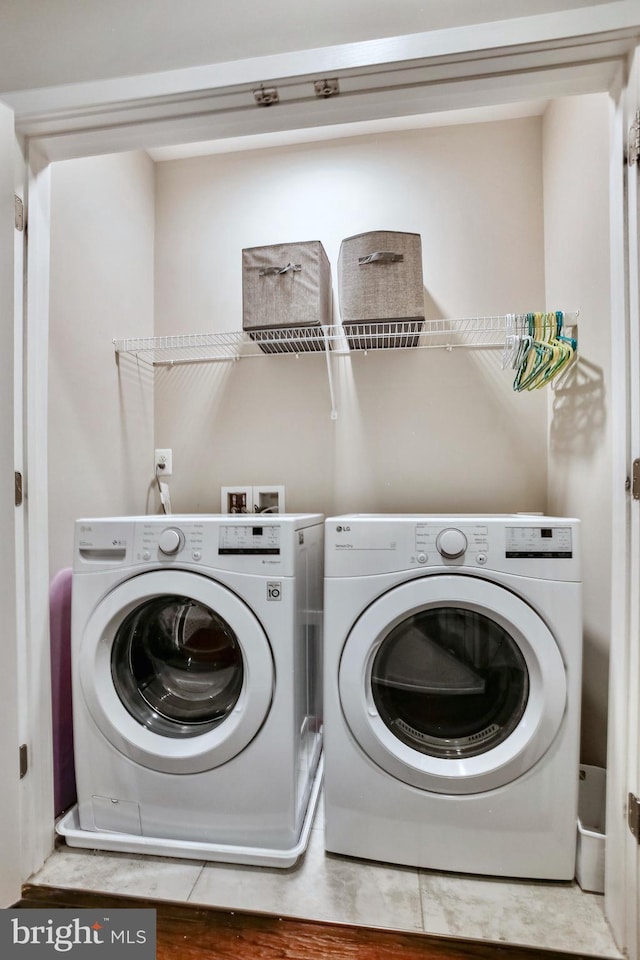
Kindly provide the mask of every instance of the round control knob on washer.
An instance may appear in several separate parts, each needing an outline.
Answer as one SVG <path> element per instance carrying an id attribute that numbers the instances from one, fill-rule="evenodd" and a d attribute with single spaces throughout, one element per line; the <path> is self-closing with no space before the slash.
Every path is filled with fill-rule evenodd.
<path id="1" fill-rule="evenodd" d="M 441 556 L 447 559 L 456 559 L 460 557 L 464 554 L 468 544 L 467 538 L 463 532 L 456 528 L 446 528 L 439 533 L 436 540 L 436 546 Z"/>
<path id="2" fill-rule="evenodd" d="M 175 528 L 166 528 L 160 535 L 158 543 L 159 550 L 166 555 L 171 555 L 176 553 L 180 550 L 184 543 L 184 538 L 181 532 Z"/>

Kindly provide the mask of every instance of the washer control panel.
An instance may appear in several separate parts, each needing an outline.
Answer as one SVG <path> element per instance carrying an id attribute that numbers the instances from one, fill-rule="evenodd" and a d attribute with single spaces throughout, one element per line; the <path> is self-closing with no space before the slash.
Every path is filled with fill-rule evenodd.
<path id="1" fill-rule="evenodd" d="M 172 555 L 178 553 L 184 545 L 185 541 L 184 535 L 180 529 L 173 527 L 169 527 L 162 531 L 158 540 L 158 547 L 160 552 L 166 555 Z"/>
<path id="2" fill-rule="evenodd" d="M 280 555 L 281 543 L 281 529 L 279 525 L 243 524 L 223 525 L 219 529 L 218 554 L 223 555 L 258 555 L 267 556 Z"/>
<path id="3" fill-rule="evenodd" d="M 197 523 L 171 523 L 167 517 L 167 526 L 161 526 L 156 523 L 141 524 L 137 531 L 136 556 L 137 560 L 166 559 L 181 557 L 198 561 L 202 559 L 204 543 L 204 525 Z M 213 547 L 218 556 L 281 556 L 281 527 L 276 524 L 222 524 L 217 527 L 217 546 L 209 542 L 208 553 Z"/>
<path id="4" fill-rule="evenodd" d="M 506 558 L 528 558 L 569 559 L 573 557 L 572 530 L 570 526 L 542 526 L 538 527 L 524 526 L 508 526 L 506 530 L 506 537 L 505 554 Z"/>
<path id="5" fill-rule="evenodd" d="M 468 543 L 466 535 L 460 530 L 454 527 L 450 527 L 440 531 L 436 538 L 436 547 L 441 556 L 447 559 L 456 559 L 464 555 L 467 548 Z"/>
<path id="6" fill-rule="evenodd" d="M 171 517 L 166 517 L 166 525 L 155 522 L 143 522 L 135 525 L 134 561 L 170 560 L 176 558 L 198 560 L 202 557 L 204 534 L 204 526 L 200 523 L 171 523 Z"/>
<path id="7" fill-rule="evenodd" d="M 179 569 L 199 571 L 207 575 L 246 574 L 280 578 L 295 576 L 301 564 L 311 562 L 308 557 L 321 553 L 323 544 L 324 518 L 319 514 L 247 515 L 201 514 L 162 514 L 115 518 L 89 518 L 76 521 L 74 538 L 74 571 L 80 572 L 101 569 L 133 567 L 144 569 Z"/>

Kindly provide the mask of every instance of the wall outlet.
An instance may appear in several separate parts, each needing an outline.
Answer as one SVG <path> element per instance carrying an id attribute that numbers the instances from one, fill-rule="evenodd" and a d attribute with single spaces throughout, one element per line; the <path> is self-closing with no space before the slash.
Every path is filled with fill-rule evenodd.
<path id="1" fill-rule="evenodd" d="M 167 477 L 172 475 L 172 449 L 155 449 L 154 472 L 157 471 L 159 476 Z"/>

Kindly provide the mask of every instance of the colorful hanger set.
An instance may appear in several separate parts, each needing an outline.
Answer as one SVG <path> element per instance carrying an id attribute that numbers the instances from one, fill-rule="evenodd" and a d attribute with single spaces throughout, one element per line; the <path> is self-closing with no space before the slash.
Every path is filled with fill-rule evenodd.
<path id="1" fill-rule="evenodd" d="M 566 335 L 565 316 L 561 311 L 542 313 L 533 313 L 507 316 L 507 333 L 503 367 L 511 366 L 516 372 L 513 383 L 514 390 L 518 391 L 538 389 L 546 385 L 568 367 L 577 355 L 577 341 L 574 337 Z"/>

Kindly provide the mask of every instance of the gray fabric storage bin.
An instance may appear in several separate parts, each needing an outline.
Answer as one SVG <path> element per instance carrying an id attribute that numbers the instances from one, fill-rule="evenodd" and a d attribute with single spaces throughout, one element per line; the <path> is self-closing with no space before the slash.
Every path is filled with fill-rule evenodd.
<path id="1" fill-rule="evenodd" d="M 246 248 L 242 252 L 243 321 L 243 329 L 268 353 L 313 351 L 324 349 L 320 328 L 331 324 L 331 272 L 328 258 L 320 240 Z"/>
<path id="2" fill-rule="evenodd" d="M 393 231 L 372 231 L 344 239 L 339 250 L 338 277 L 340 312 L 350 346 L 361 349 L 412 346 L 417 344 L 424 320 L 424 300 L 421 239 L 419 234 Z M 384 324 L 379 335 L 370 329 L 378 324 Z"/>

